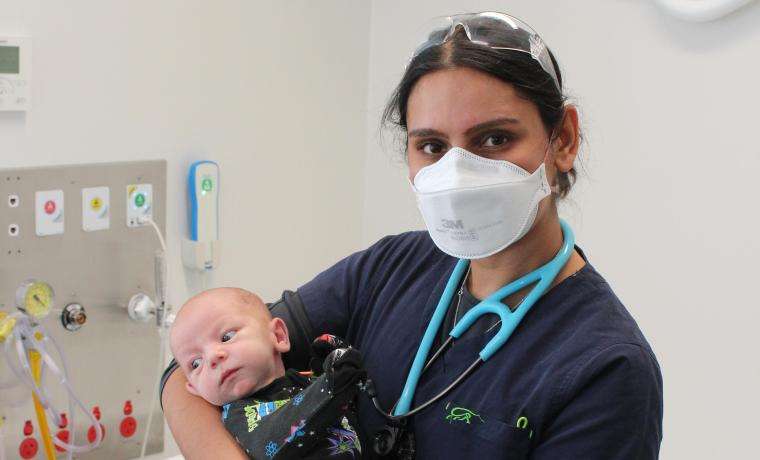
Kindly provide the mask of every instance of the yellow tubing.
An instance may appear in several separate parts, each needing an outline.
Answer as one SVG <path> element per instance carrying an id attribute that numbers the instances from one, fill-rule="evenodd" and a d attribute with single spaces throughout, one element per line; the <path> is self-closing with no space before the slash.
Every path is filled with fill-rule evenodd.
<path id="1" fill-rule="evenodd" d="M 56 460 L 55 451 L 45 412 L 35 392 L 33 392 L 33 398 L 35 410 L 43 442 L 42 442 L 45 452 L 47 460 Z M 29 350 L 29 359 L 34 380 L 36 385 L 40 386 L 41 376 L 41 355 L 35 350 Z"/>

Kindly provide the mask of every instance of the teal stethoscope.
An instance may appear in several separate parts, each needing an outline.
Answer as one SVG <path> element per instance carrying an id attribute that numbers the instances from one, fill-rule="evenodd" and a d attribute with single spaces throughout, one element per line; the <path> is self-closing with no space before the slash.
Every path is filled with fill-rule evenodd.
<path id="1" fill-rule="evenodd" d="M 469 265 L 469 261 L 461 258 L 455 266 L 424 335 L 407 378 L 403 391 L 393 410 L 393 415 L 387 413 L 380 407 L 375 390 L 370 390 L 370 396 L 376 408 L 389 420 L 398 422 L 419 412 L 444 396 L 469 375 L 481 364 L 493 356 L 507 341 L 527 313 L 549 288 L 572 254 L 575 240 L 573 232 L 567 223 L 560 219 L 564 242 L 561 248 L 551 261 L 496 291 L 467 312 L 454 326 L 447 339 L 428 361 L 428 355 L 456 291 Z M 500 316 L 500 329 L 480 352 L 478 358 L 459 376 L 447 387 L 437 395 L 414 409 L 411 408 L 414 395 L 420 377 L 442 353 L 453 340 L 459 338 L 482 316 L 490 313 Z M 502 300 L 508 296 L 534 283 L 535 285 L 513 312 Z"/>

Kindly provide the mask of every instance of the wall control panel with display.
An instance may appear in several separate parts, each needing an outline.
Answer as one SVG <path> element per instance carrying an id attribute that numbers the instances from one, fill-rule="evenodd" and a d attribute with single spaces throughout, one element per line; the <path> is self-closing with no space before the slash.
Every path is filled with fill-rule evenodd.
<path id="1" fill-rule="evenodd" d="M 14 37 L 0 37 L 0 111 L 27 111 L 29 106 L 30 81 L 30 68 L 31 52 L 28 38 Z"/>

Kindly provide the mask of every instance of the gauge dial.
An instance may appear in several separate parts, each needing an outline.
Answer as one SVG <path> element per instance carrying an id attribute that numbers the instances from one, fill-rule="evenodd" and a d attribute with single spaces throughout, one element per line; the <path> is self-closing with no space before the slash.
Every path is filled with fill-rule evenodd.
<path id="1" fill-rule="evenodd" d="M 41 319 L 49 313 L 53 305 L 54 299 L 54 292 L 51 286 L 45 282 L 34 280 L 27 280 L 17 289 L 16 296 L 16 301 L 18 309 L 37 319 Z"/>

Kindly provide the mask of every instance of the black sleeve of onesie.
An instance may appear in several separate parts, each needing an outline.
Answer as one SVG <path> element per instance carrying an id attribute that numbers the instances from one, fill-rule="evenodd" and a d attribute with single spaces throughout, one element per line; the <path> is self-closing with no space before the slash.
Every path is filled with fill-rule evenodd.
<path id="1" fill-rule="evenodd" d="M 289 335 L 291 350 L 283 356 L 284 368 L 308 369 L 311 342 L 314 338 L 312 327 L 306 314 L 302 302 L 298 293 L 291 291 L 284 291 L 282 297 L 278 301 L 267 304 L 272 316 L 281 318 L 286 324 Z M 166 382 L 170 376 L 178 367 L 177 361 L 173 359 L 164 371 L 160 381 L 159 402 L 161 402 L 163 390 Z"/>

